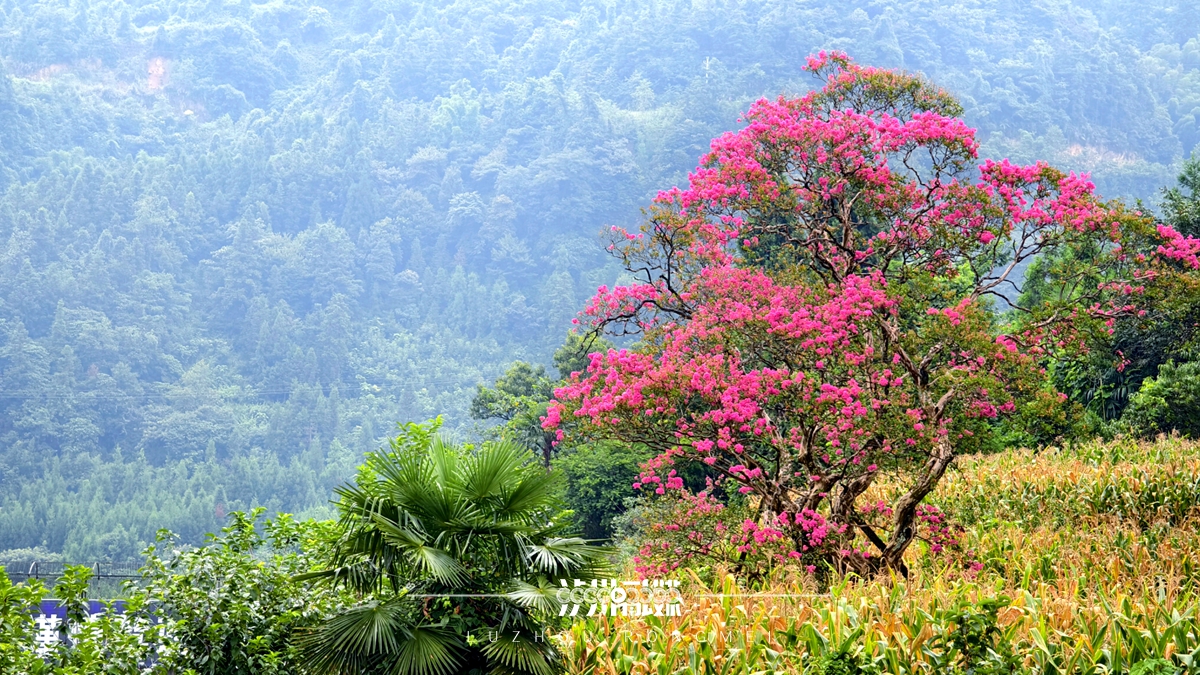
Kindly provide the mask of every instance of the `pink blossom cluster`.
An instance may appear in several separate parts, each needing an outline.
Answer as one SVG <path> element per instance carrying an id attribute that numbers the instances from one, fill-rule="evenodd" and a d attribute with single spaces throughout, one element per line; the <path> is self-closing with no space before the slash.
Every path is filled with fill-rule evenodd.
<path id="1" fill-rule="evenodd" d="M 643 307 L 649 306 L 662 295 L 661 285 L 649 284 L 635 284 L 626 286 L 617 286 L 610 289 L 606 286 L 600 286 L 595 294 L 587 303 L 582 313 L 584 317 L 591 317 L 593 323 L 603 318 L 620 315 L 636 316 Z M 573 323 L 579 325 L 580 319 L 573 319 Z"/>
<path id="2" fill-rule="evenodd" d="M 735 537 L 734 541 L 738 544 L 737 548 L 738 552 L 759 553 L 765 545 L 778 544 L 787 540 L 784 532 L 769 525 L 760 525 L 752 520 L 747 519 L 742 523 L 740 539 Z"/>
<path id="3" fill-rule="evenodd" d="M 545 422 L 546 429 L 560 426 L 566 401 L 578 401 L 571 414 L 597 426 L 620 427 L 633 420 L 676 419 L 680 395 L 706 403 L 703 413 L 681 418 L 675 430 L 681 439 L 690 435 L 691 449 L 707 458 L 728 452 L 741 455 L 748 440 L 767 438 L 780 429 L 765 413 L 763 403 L 775 399 L 800 400 L 828 420 L 821 430 L 841 462 L 858 462 L 863 438 L 859 423 L 887 400 L 872 395 L 880 390 L 903 385 L 903 378 L 890 373 L 872 378 L 871 367 L 881 354 L 862 339 L 867 330 L 862 324 L 877 315 L 890 313 L 896 302 L 887 296 L 881 276 L 847 278 L 837 294 L 795 286 L 780 286 L 761 271 L 727 267 L 705 271 L 697 286 L 714 301 L 697 309 L 690 322 L 665 330 L 662 351 L 656 355 L 619 349 L 592 355 L 587 372 L 555 392 L 559 403 L 550 407 Z M 807 369 L 754 367 L 722 347 L 732 337 L 747 330 L 760 331 L 770 339 L 785 341 L 790 352 L 806 355 Z M 761 469 L 734 470 L 732 463 L 727 470 L 748 485 L 763 477 Z M 862 370 L 861 379 L 848 373 L 856 367 Z M 702 427 L 707 434 L 693 434 Z"/>
<path id="4" fill-rule="evenodd" d="M 893 510 L 884 500 L 877 500 L 876 502 L 863 505 L 859 507 L 859 513 L 865 516 L 880 516 L 884 518 L 889 518 L 893 515 Z"/>
<path id="5" fill-rule="evenodd" d="M 929 542 L 931 551 L 935 553 L 941 552 L 949 548 L 957 548 L 960 544 L 962 527 L 951 522 L 940 508 L 931 504 L 919 504 L 917 508 L 917 521 L 923 529 L 924 536 Z"/>
<path id="6" fill-rule="evenodd" d="M 1008 224 L 1005 228 L 1006 233 L 1018 225 L 1033 230 L 1051 230 L 1066 227 L 1079 231 L 1097 228 L 1108 212 L 1093 196 L 1094 186 L 1086 177 L 1072 173 L 1062 176 L 1043 161 L 1027 166 L 1016 165 L 1006 159 L 999 161 L 988 159 L 980 167 L 981 180 L 979 186 L 986 194 L 997 199 Z"/>
<path id="7" fill-rule="evenodd" d="M 800 551 L 804 552 L 819 549 L 828 543 L 831 537 L 845 533 L 847 528 L 846 524 L 831 523 L 821 513 L 808 509 L 804 509 L 799 512 L 795 513 L 792 519 L 792 524 L 798 527 L 803 536 L 800 546 Z M 786 526 L 787 514 L 780 514 L 779 517 Z"/>
<path id="8" fill-rule="evenodd" d="M 776 562 L 802 559 L 806 553 L 816 551 L 830 542 L 831 538 L 846 531 L 846 525 L 829 522 L 821 513 L 808 509 L 793 514 L 785 513 L 777 514 L 773 521 L 761 524 L 750 519 L 744 520 L 739 531 L 732 538 L 738 552 L 764 556 Z"/>
<path id="9" fill-rule="evenodd" d="M 667 573 L 696 558 L 713 556 L 720 547 L 719 542 L 728 535 L 730 529 L 722 519 L 726 507 L 706 490 L 693 494 L 683 489 L 671 497 L 662 520 L 650 523 L 646 533 L 648 538 L 642 542 L 632 560 L 636 571 L 644 578 Z"/>
<path id="10" fill-rule="evenodd" d="M 1166 225 L 1159 224 L 1157 228 L 1158 234 L 1165 240 L 1164 244 L 1157 247 L 1156 252 L 1162 257 L 1181 262 L 1192 270 L 1200 269 L 1200 239 L 1183 235 Z"/>

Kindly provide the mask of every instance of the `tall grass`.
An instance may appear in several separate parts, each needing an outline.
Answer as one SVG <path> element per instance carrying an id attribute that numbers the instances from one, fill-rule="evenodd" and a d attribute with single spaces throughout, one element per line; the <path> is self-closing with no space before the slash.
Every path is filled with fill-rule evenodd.
<path id="1" fill-rule="evenodd" d="M 592 674 L 843 673 L 1148 673 L 1200 672 L 1200 619 L 1197 614 L 1200 585 L 1200 446 L 1171 438 L 1148 444 L 1119 442 L 1037 453 L 1022 451 L 962 459 L 933 498 L 966 526 L 962 553 L 936 556 L 921 544 L 909 551 L 910 579 L 840 580 L 825 594 L 817 594 L 808 579 L 779 577 L 760 588 L 749 589 L 727 574 L 708 584 L 692 573 L 686 579 L 684 616 L 676 618 L 594 618 L 581 621 L 561 636 L 571 672 Z M 975 573 L 963 564 L 968 559 L 984 565 Z"/>

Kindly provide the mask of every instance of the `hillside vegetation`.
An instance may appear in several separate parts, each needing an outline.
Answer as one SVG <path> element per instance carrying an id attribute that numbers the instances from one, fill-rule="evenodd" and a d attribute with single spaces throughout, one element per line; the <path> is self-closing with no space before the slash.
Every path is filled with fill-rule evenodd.
<path id="1" fill-rule="evenodd" d="M 920 1 L 607 2 L 336 2 L 52 1 L 2 0 L 0 21 L 0 550 L 39 547 L 20 555 L 129 559 L 164 526 L 196 542 L 230 511 L 260 504 L 276 510 L 325 514 L 332 488 L 400 422 L 446 413 L 449 425 L 469 434 L 468 406 L 477 384 L 493 380 L 514 359 L 546 363 L 587 296 L 619 275 L 596 236 L 608 224 L 631 224 L 654 191 L 683 181 L 712 138 L 735 127 L 751 99 L 810 88 L 799 66 L 817 48 L 844 49 L 862 62 L 923 72 L 963 100 L 966 122 L 979 128 L 985 155 L 1048 159 L 1065 169 L 1091 170 L 1103 195 L 1153 199 L 1200 139 L 1200 17 L 1187 2 L 945 3 Z"/>

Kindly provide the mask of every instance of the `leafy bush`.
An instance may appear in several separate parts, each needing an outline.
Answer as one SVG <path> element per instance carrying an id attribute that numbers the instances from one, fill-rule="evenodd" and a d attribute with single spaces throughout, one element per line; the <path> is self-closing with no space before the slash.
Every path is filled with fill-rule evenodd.
<path id="1" fill-rule="evenodd" d="M 565 500 L 567 505 L 575 514 L 575 521 L 580 527 L 584 536 L 591 539 L 608 539 L 613 536 L 617 518 L 625 511 L 625 501 L 635 495 L 632 485 L 638 478 L 640 463 L 650 458 L 650 453 L 643 448 L 626 446 L 622 444 L 598 442 L 568 448 L 561 452 L 554 465 L 564 473 L 566 481 Z"/>
<path id="2" fill-rule="evenodd" d="M 161 531 L 157 545 L 151 548 L 143 571 L 146 598 L 154 603 L 162 621 L 159 666 L 169 672 L 200 672 L 269 675 L 298 672 L 302 664 L 297 641 L 299 629 L 313 626 L 337 607 L 340 600 L 332 590 L 296 579 L 299 575 L 313 571 L 318 552 L 327 546 L 326 526 L 316 523 L 298 523 L 285 513 L 264 522 L 258 531 L 262 509 L 230 514 L 231 523 L 201 547 L 173 547 L 174 535 Z"/>
<path id="3" fill-rule="evenodd" d="M 132 589 L 128 598 L 121 602 L 108 600 L 101 614 L 89 615 L 88 591 L 93 571 L 85 566 L 68 566 L 54 588 L 54 595 L 65 610 L 65 618 L 59 627 L 60 639 L 47 660 L 56 674 L 140 675 L 155 658 L 160 641 L 162 625 L 156 621 L 147 594 L 139 589 Z M 154 665 L 160 670 L 169 666 L 163 663 Z"/>
<path id="4" fill-rule="evenodd" d="M 44 655 L 38 654 L 35 619 L 46 594 L 44 586 L 37 579 L 14 585 L 0 568 L 0 673 L 28 675 L 141 675 L 152 661 L 160 639 L 160 626 L 156 624 L 145 593 L 134 589 L 124 601 L 106 601 L 103 613 L 90 616 L 88 594 L 92 572 L 87 566 L 66 566 L 52 593 L 65 615 L 58 628 L 59 641 Z M 162 673 L 163 663 L 155 666 Z"/>
<path id="5" fill-rule="evenodd" d="M 682 566 L 688 566 L 706 580 L 713 567 L 736 564 L 739 555 L 727 536 L 730 527 L 736 528 L 746 515 L 745 509 L 724 504 L 705 491 L 694 494 L 674 491 L 666 496 L 644 495 L 619 519 L 619 532 L 623 547 L 636 572 L 645 577 L 670 575 Z"/>
<path id="6" fill-rule="evenodd" d="M 940 618 L 942 624 L 952 627 L 934 640 L 935 647 L 941 650 L 940 659 L 955 672 L 963 672 L 973 675 L 1010 675 L 1018 669 L 1018 663 L 1013 653 L 1011 643 L 998 624 L 998 611 L 1011 603 L 1009 598 L 1001 596 L 993 598 L 983 598 L 958 604 L 945 612 Z"/>
<path id="7" fill-rule="evenodd" d="M 557 442 L 555 433 L 541 427 L 555 387 L 562 385 L 571 373 L 586 370 L 589 349 L 610 347 L 611 342 L 570 332 L 553 356 L 553 363 L 560 376 L 557 380 L 548 375 L 544 367 L 516 361 L 489 387 L 479 385 L 470 407 L 470 416 L 478 420 L 500 420 L 501 424 L 486 431 L 486 437 L 511 441 L 541 456 L 544 464 L 549 468 L 553 454 L 555 467 L 561 469 L 566 480 L 565 499 L 585 537 L 598 540 L 609 539 L 613 534 L 613 518 L 624 512 L 626 499 L 633 496 L 632 485 L 638 477 L 640 463 L 650 458 L 651 453 L 642 446 L 599 442 L 564 445 Z"/>
<path id="8" fill-rule="evenodd" d="M 1129 673 L 1131 675 L 1174 675 L 1180 671 L 1170 660 L 1159 658 L 1151 658 L 1142 660 L 1131 667 Z"/>
<path id="9" fill-rule="evenodd" d="M 805 671 L 806 675 L 878 675 L 881 671 L 876 665 L 866 661 L 860 652 L 846 651 L 837 651 L 825 654 L 816 659 L 812 663 Z"/>
<path id="10" fill-rule="evenodd" d="M 1123 416 L 1130 429 L 1138 435 L 1145 437 L 1176 431 L 1189 438 L 1200 438 L 1200 361 L 1192 361 L 1177 365 L 1171 361 L 1159 366 L 1157 377 L 1147 378 L 1133 397 L 1130 405 Z"/>
<path id="11" fill-rule="evenodd" d="M 1075 400 L 1067 400 L 1067 396 L 1048 387 L 1035 393 L 1027 400 L 1017 405 L 1013 416 L 997 421 L 997 432 L 990 447 L 984 448 L 991 452 L 1000 452 L 1012 447 L 1041 448 L 1051 445 L 1060 445 L 1094 437 L 1100 430 L 1099 419 Z"/>
<path id="12" fill-rule="evenodd" d="M 21 584 L 13 584 L 4 569 L 0 567 L 0 673 L 28 673 L 32 675 L 39 675 L 47 670 L 45 663 L 37 656 L 35 640 L 36 627 L 34 619 L 46 590 L 37 579 Z"/>
<path id="13" fill-rule="evenodd" d="M 536 366 L 519 361 L 511 365 L 505 373 L 490 388 L 479 384 L 469 410 L 471 417 L 478 420 L 499 419 L 504 423 L 490 432 L 497 437 L 507 439 L 541 454 L 545 465 L 549 468 L 553 447 L 553 435 L 541 428 L 539 419 L 545 415 L 553 385 L 546 373 L 544 366 Z"/>

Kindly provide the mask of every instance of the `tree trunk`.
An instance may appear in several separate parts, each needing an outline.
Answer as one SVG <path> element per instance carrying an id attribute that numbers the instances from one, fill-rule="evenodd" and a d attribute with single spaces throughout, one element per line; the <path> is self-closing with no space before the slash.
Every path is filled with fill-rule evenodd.
<path id="1" fill-rule="evenodd" d="M 857 498 L 871 485 L 875 477 L 875 473 L 867 473 L 841 484 L 839 489 L 831 496 L 831 518 L 838 523 L 852 525 L 856 519 L 853 511 Z"/>
<path id="2" fill-rule="evenodd" d="M 936 443 L 933 454 L 925 464 L 922 476 L 910 490 L 900 498 L 895 507 L 891 538 L 881 556 L 881 564 L 887 568 L 898 569 L 903 566 L 903 554 L 914 537 L 915 531 L 914 523 L 916 508 L 936 486 L 955 456 L 953 446 L 948 438 L 943 437 Z"/>
<path id="3" fill-rule="evenodd" d="M 542 451 L 544 467 L 548 470 L 551 468 L 551 457 L 556 437 L 555 433 L 547 432 L 543 432 L 543 438 Z"/>

